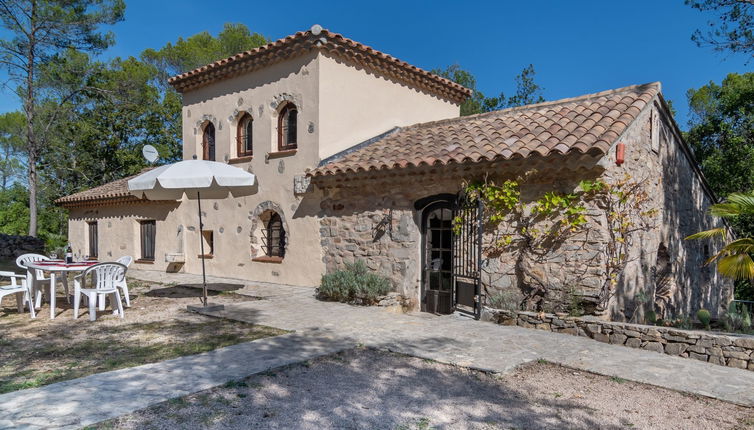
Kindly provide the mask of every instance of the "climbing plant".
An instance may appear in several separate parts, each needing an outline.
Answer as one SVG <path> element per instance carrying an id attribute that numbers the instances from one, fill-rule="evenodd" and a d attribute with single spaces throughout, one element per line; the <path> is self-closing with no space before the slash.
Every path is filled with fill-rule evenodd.
<path id="1" fill-rule="evenodd" d="M 551 286 L 536 266 L 545 262 L 569 239 L 585 248 L 590 243 L 602 243 L 601 250 L 591 253 L 594 265 L 601 264 L 603 280 L 598 296 L 593 300 L 596 311 L 604 311 L 615 292 L 615 288 L 630 259 L 629 250 L 635 233 L 651 228 L 657 210 L 649 207 L 651 203 L 642 181 L 635 181 L 629 176 L 609 182 L 600 179 L 582 181 L 573 192 L 548 191 L 529 201 L 521 200 L 521 186 L 532 180 L 537 173 L 533 171 L 513 180 L 509 179 L 498 183 L 488 179 L 475 182 L 467 182 L 464 187 L 467 198 L 474 200 L 481 199 L 485 206 L 484 217 L 485 230 L 493 236 L 486 242 L 485 253 L 489 259 L 507 252 L 516 254 L 515 269 L 523 297 L 519 308 L 542 311 Z M 460 219 L 455 219 L 454 229 L 460 229 Z M 575 284 L 579 279 L 572 279 L 568 283 Z"/>

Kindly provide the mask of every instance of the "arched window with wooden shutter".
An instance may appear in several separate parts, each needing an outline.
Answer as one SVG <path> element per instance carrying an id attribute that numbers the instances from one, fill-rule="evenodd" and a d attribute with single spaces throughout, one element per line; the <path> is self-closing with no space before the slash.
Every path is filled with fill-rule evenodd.
<path id="1" fill-rule="evenodd" d="M 203 133 L 202 145 L 203 147 L 203 159 L 206 160 L 215 161 L 215 127 L 210 121 L 205 127 Z"/>
<path id="2" fill-rule="evenodd" d="M 244 113 L 239 119 L 237 129 L 237 156 L 242 157 L 253 156 L 253 118 L 248 113 Z"/>
<path id="3" fill-rule="evenodd" d="M 282 109 L 278 117 L 278 150 L 281 151 L 295 149 L 297 148 L 297 107 L 292 103 L 287 103 Z"/>

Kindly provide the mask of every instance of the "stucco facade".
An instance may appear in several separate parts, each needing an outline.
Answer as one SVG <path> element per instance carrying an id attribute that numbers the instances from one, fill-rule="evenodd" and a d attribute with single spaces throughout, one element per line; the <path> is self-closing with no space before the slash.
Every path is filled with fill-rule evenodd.
<path id="1" fill-rule="evenodd" d="M 183 159 L 203 158 L 205 126 L 214 126 L 215 159 L 254 173 L 258 184 L 247 196 L 203 201 L 204 236 L 198 230 L 196 201 L 150 202 L 127 196 L 123 182 L 60 199 L 69 210 L 69 238 L 77 255 L 88 255 L 90 223 L 97 222 L 99 259 L 135 256 L 134 267 L 145 270 L 201 272 L 200 243 L 205 240 L 206 270 L 211 275 L 315 287 L 323 274 L 343 268 L 346 263 L 362 259 L 369 268 L 389 278 L 395 290 L 408 298 L 416 309 L 425 309 L 428 271 L 428 208 L 459 193 L 465 182 L 485 178 L 503 181 L 536 170 L 536 178 L 522 185 L 520 198 L 532 200 L 548 191 L 573 192 L 585 178 L 616 182 L 627 176 L 641 182 L 656 213 L 651 227 L 636 234 L 630 249 L 629 262 L 601 315 L 620 320 L 638 320 L 650 309 L 665 317 L 691 313 L 704 306 L 716 316 L 732 297 L 732 286 L 702 262 L 715 250 L 715 244 L 684 241 L 685 236 L 717 225 L 705 212 L 714 200 L 668 112 L 658 84 L 649 84 L 459 119 L 460 103 L 468 90 L 338 35 L 314 29 L 170 79 L 183 95 Z M 575 300 L 594 304 L 604 283 L 606 223 L 599 207 L 588 207 L 589 233 L 577 234 L 522 273 L 514 250 L 482 256 L 481 299 L 504 295 L 518 302 L 537 278 L 548 286 L 543 308 L 563 312 Z M 297 149 L 280 151 L 279 113 L 288 103 L 296 106 Z M 250 115 L 253 121 L 253 156 L 238 154 L 236 136 L 241 115 Z M 267 246 L 272 213 L 278 215 L 285 237 L 283 258 L 271 254 Z M 142 259 L 142 221 L 155 221 L 155 256 Z M 484 231 L 483 244 L 493 243 L 498 232 Z"/>
<path id="2" fill-rule="evenodd" d="M 211 122 L 215 130 L 215 159 L 255 173 L 258 185 L 252 194 L 244 197 L 202 201 L 204 232 L 212 231 L 213 253 L 205 262 L 207 274 L 315 287 L 325 269 L 319 235 L 319 190 L 308 186 L 306 171 L 315 168 L 321 160 L 359 142 L 396 127 L 421 122 L 458 116 L 460 104 L 339 58 L 331 58 L 318 50 L 282 61 L 256 71 L 227 79 L 183 93 L 183 159 L 203 157 L 202 143 L 204 127 Z M 136 258 L 135 267 L 146 270 L 201 272 L 197 201 L 185 199 L 175 204 L 129 202 L 116 204 L 99 202 L 69 206 L 69 237 L 75 253 L 82 256 L 88 254 L 88 223 L 98 222 L 100 259 L 132 254 Z M 264 257 L 263 241 L 264 217 L 271 210 L 282 217 L 286 240 L 284 258 L 270 261 Z M 278 151 L 278 112 L 285 103 L 293 103 L 298 111 L 298 143 L 295 151 Z M 236 139 L 238 120 L 246 112 L 253 118 L 253 157 L 238 157 Z M 139 224 L 145 220 L 156 220 L 156 254 L 153 262 L 140 259 Z"/>

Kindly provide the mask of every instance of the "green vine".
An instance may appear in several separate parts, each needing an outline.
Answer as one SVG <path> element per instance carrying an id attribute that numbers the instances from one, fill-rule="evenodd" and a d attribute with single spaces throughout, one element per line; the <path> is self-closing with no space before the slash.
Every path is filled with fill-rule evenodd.
<path id="1" fill-rule="evenodd" d="M 487 229 L 495 232 L 494 238 L 487 247 L 485 254 L 489 256 L 507 251 L 517 253 L 516 266 L 517 272 L 525 274 L 528 281 L 521 287 L 525 296 L 520 308 L 541 310 L 550 285 L 531 269 L 531 263 L 545 262 L 549 253 L 570 237 L 583 231 L 591 229 L 587 207 L 602 211 L 607 222 L 606 230 L 608 235 L 603 253 L 604 282 L 599 295 L 597 308 L 604 309 L 612 296 L 619 279 L 628 262 L 628 251 L 630 239 L 635 231 L 649 229 L 648 220 L 656 215 L 657 211 L 646 207 L 650 201 L 640 182 L 633 182 L 628 175 L 624 179 L 608 183 L 600 179 L 581 181 L 573 192 L 567 193 L 547 191 L 533 201 L 523 202 L 521 198 L 521 184 L 535 173 L 531 172 L 515 180 L 506 180 L 500 183 L 489 181 L 467 183 L 464 188 L 467 198 L 473 201 L 481 199 L 484 205 L 484 221 Z M 462 220 L 459 216 L 453 220 L 453 229 L 460 234 Z"/>

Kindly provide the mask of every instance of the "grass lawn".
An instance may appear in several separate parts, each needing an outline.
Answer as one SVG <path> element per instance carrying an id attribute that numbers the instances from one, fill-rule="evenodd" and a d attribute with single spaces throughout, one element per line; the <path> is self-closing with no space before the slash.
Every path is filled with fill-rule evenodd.
<path id="1" fill-rule="evenodd" d="M 78 320 L 73 320 L 71 308 L 61 309 L 53 322 L 49 318 L 49 309 L 45 303 L 36 320 L 30 320 L 28 312 L 20 315 L 16 311 L 14 298 L 4 298 L 0 312 L 0 393 L 41 386 L 97 373 L 166 360 L 181 356 L 195 354 L 235 344 L 286 333 L 285 331 L 270 327 L 208 317 L 186 312 L 186 304 L 198 304 L 198 290 L 177 286 L 154 286 L 132 281 L 129 288 L 132 298 L 131 307 L 125 310 L 125 320 L 111 314 L 110 308 L 98 314 L 97 321 L 90 322 L 85 308 Z M 224 303 L 255 299 L 230 292 L 213 296 L 213 302 Z M 65 298 L 58 296 L 58 303 L 68 307 Z"/>

